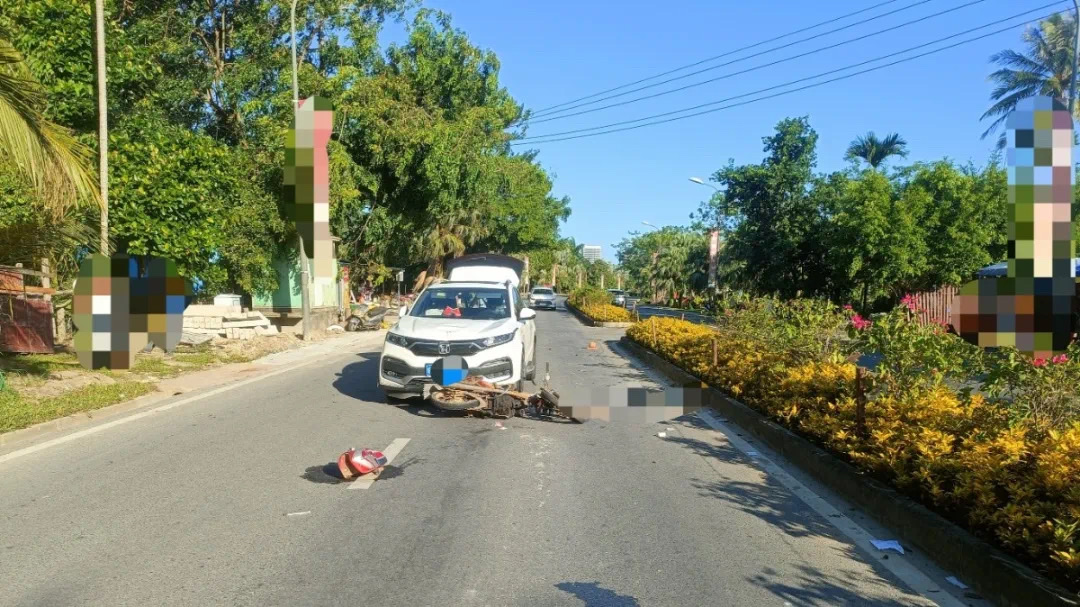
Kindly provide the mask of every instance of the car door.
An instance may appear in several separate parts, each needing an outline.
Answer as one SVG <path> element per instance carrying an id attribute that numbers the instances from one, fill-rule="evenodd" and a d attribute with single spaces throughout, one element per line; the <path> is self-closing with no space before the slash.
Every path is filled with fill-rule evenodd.
<path id="1" fill-rule="evenodd" d="M 534 360 L 535 324 L 535 320 L 527 320 L 522 322 L 522 336 L 525 353 L 525 359 L 528 363 Z M 515 317 L 520 318 L 521 311 L 525 308 L 524 304 L 517 289 L 511 289 L 515 312 Z"/>

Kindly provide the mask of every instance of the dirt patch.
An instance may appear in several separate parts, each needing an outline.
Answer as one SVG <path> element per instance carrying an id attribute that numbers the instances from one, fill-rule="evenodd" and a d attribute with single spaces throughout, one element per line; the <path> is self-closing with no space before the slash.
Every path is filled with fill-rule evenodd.
<path id="1" fill-rule="evenodd" d="M 249 340 L 232 340 L 216 338 L 212 341 L 210 350 L 223 362 L 229 363 L 242 362 L 248 362 L 273 353 L 299 348 L 307 343 L 293 335 L 283 334 L 276 335 L 258 336 Z"/>
<path id="2" fill-rule="evenodd" d="M 114 378 L 105 374 L 86 371 L 66 370 L 52 373 L 48 381 L 42 382 L 28 382 L 24 384 L 13 382 L 13 387 L 25 398 L 41 399 L 55 397 L 70 391 L 92 385 L 106 385 L 116 383 Z"/>

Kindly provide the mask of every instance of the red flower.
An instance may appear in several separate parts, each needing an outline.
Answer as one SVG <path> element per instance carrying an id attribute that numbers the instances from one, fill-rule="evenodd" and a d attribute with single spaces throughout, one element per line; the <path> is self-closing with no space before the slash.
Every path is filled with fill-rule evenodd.
<path id="1" fill-rule="evenodd" d="M 1068 358 L 1066 354 L 1060 354 L 1052 358 L 1052 362 L 1055 364 L 1061 364 L 1067 362 Z"/>
<path id="2" fill-rule="evenodd" d="M 911 294 L 907 294 L 902 298 L 900 303 L 908 308 L 910 311 L 915 312 L 919 309 L 916 297 Z"/>
<path id="3" fill-rule="evenodd" d="M 862 330 L 870 327 L 872 322 L 863 318 L 859 314 L 855 314 L 851 320 L 851 324 L 858 330 Z"/>
<path id="4" fill-rule="evenodd" d="M 1047 362 L 1046 359 L 1042 358 L 1035 358 L 1032 363 L 1034 367 L 1041 367 L 1046 366 Z"/>

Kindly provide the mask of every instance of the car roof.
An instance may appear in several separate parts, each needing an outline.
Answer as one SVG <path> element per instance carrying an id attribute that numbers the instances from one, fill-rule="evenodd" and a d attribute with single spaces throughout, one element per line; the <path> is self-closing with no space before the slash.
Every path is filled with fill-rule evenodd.
<path id="1" fill-rule="evenodd" d="M 470 288 L 483 288 L 500 287 L 505 288 L 506 284 L 502 282 L 490 281 L 445 281 L 430 285 L 426 290 L 437 289 Z"/>

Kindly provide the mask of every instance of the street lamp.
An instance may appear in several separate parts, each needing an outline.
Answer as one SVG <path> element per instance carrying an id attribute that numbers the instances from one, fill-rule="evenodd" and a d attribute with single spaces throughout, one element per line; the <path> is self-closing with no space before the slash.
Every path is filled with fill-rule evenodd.
<path id="1" fill-rule="evenodd" d="M 708 183 L 698 177 L 690 177 L 689 180 L 697 184 L 706 186 L 711 188 L 717 191 L 720 189 Z"/>
<path id="2" fill-rule="evenodd" d="M 299 248 L 298 252 L 301 270 L 302 325 L 302 336 L 305 341 L 310 339 L 310 308 L 308 260 L 304 252 L 302 236 L 298 230 L 297 236 Z M 291 29 L 292 75 L 294 122 L 299 103 L 296 49 L 296 19 L 295 19 L 297 0 L 292 0 L 291 9 Z"/>

